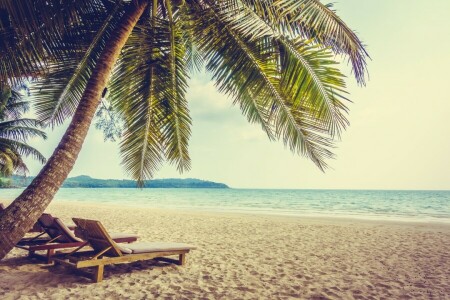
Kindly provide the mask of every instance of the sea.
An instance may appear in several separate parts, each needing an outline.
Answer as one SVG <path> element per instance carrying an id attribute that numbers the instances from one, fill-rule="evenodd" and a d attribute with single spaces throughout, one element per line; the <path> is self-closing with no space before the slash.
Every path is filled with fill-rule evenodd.
<path id="1" fill-rule="evenodd" d="M 450 223 L 450 191 L 368 190 L 313 190 L 259 189 L 175 189 L 168 188 L 134 189 L 105 188 L 61 188 L 53 201 L 73 201 L 130 206 L 185 210 L 227 212 L 305 217 L 322 217 L 349 218 L 373 220 L 390 220 L 394 221 Z M 0 200 L 12 200 L 21 193 L 22 189 L 0 189 Z"/>

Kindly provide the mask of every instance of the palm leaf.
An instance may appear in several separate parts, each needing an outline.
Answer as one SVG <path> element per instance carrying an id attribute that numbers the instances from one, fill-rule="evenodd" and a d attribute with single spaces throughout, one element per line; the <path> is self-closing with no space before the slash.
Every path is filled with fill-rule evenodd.
<path id="1" fill-rule="evenodd" d="M 308 41 L 298 38 L 294 41 L 280 34 L 278 28 L 273 28 L 267 23 L 252 9 L 239 0 L 222 1 L 220 18 L 227 22 L 232 30 L 247 37 L 251 40 L 259 40 L 271 47 L 279 47 L 279 51 L 282 55 L 282 63 L 280 67 L 283 71 L 281 75 L 283 87 L 296 106 L 302 104 L 304 109 L 311 106 L 315 108 L 320 107 L 316 112 L 316 117 L 322 120 L 327 120 L 331 135 L 339 134 L 341 129 L 345 127 L 348 123 L 341 110 L 347 110 L 340 100 L 349 100 L 343 96 L 345 83 L 342 79 L 343 75 L 335 68 L 329 66 L 335 64 L 329 51 L 319 49 Z M 239 14 L 239 18 L 234 17 Z"/>
<path id="2" fill-rule="evenodd" d="M 164 74 L 168 74 L 165 65 L 163 50 L 170 46 L 167 30 L 167 23 L 157 18 L 153 18 L 135 28 L 123 50 L 118 64 L 113 73 L 110 85 L 110 102 L 124 121 L 124 131 L 120 146 L 122 158 L 122 164 L 131 177 L 138 181 L 138 185 L 142 186 L 145 179 L 151 178 L 156 170 L 158 170 L 164 158 L 164 148 L 160 129 L 164 115 L 161 109 L 169 94 L 164 88 L 171 79 Z"/>
<path id="3" fill-rule="evenodd" d="M 2 138 L 0 136 L 0 151 L 4 149 L 14 149 L 14 152 L 19 154 L 21 156 L 31 156 L 32 158 L 37 160 L 41 162 L 41 163 L 45 163 L 46 159 L 39 151 L 23 142 Z"/>
<path id="4" fill-rule="evenodd" d="M 230 38 L 229 32 L 233 25 L 225 23 L 228 19 L 228 15 L 220 15 L 215 11 L 211 9 L 211 5 L 204 7 L 197 7 L 197 20 L 193 23 L 198 24 L 195 31 L 196 43 L 203 55 L 208 62 L 207 70 L 212 71 L 220 92 L 227 94 L 233 98 L 233 103 L 239 105 L 242 111 L 249 121 L 259 123 L 270 139 L 274 139 L 274 130 L 269 121 L 271 105 L 271 97 L 257 97 L 263 87 L 252 87 L 254 76 L 245 72 L 248 62 L 248 57 L 243 49 L 238 46 L 233 37 Z M 216 25 L 218 21 L 222 24 Z"/>
<path id="5" fill-rule="evenodd" d="M 23 162 L 19 154 L 16 153 L 10 149 L 9 148 L 5 149 L 0 148 L 0 175 L 3 176 L 8 177 L 12 175 L 14 171 L 24 174 L 28 171 L 26 166 Z"/>
<path id="6" fill-rule="evenodd" d="M 23 78 L 40 76 L 44 74 L 48 63 L 56 59 L 61 59 L 63 54 L 70 48 L 65 48 L 62 38 L 65 31 L 82 22 L 82 16 L 89 14 L 98 14 L 106 9 L 100 0 L 58 1 L 48 1 L 44 0 L 26 1 L 0 0 L 0 41 L 0 82 L 8 82 L 15 85 L 23 82 Z"/>
<path id="7" fill-rule="evenodd" d="M 165 82 L 169 84 L 163 88 L 167 91 L 168 99 L 164 102 L 165 106 L 163 110 L 165 116 L 162 121 L 161 127 L 161 131 L 163 135 L 165 154 L 168 161 L 176 163 L 177 167 L 180 172 L 190 169 L 190 159 L 188 151 L 188 142 L 190 135 L 190 129 L 191 121 L 185 96 L 187 85 L 187 62 L 189 56 L 185 42 L 191 37 L 182 29 L 186 29 L 183 23 L 183 19 L 174 18 L 170 4 L 167 4 L 169 19 L 167 23 L 170 42 L 170 46 L 165 55 L 168 66 L 164 69 L 168 71 L 167 77 L 171 79 Z"/>
<path id="8" fill-rule="evenodd" d="M 347 108 L 342 101 L 349 101 L 343 94 L 346 94 L 344 77 L 337 68 L 332 67 L 337 64 L 333 59 L 333 55 L 326 49 L 321 49 L 316 46 L 310 46 L 307 41 L 300 39 L 296 41 L 291 41 L 286 38 L 280 38 L 281 68 L 282 72 L 281 77 L 281 84 L 284 92 L 292 101 L 294 108 L 298 106 L 307 111 L 312 108 L 311 112 L 314 117 L 328 125 L 328 131 L 332 136 L 339 135 L 340 131 L 348 125 L 348 121 L 343 113 L 347 111 Z"/>
<path id="9" fill-rule="evenodd" d="M 63 59 L 53 62 L 49 67 L 49 71 L 45 78 L 33 85 L 31 93 L 34 101 L 37 115 L 40 120 L 54 125 L 60 124 L 67 118 L 72 116 L 75 111 L 84 92 L 85 88 L 107 39 L 113 32 L 118 20 L 123 12 L 119 3 L 106 18 L 102 20 L 103 15 L 98 16 L 94 19 L 88 19 L 92 23 L 79 28 L 78 26 L 74 32 L 69 33 L 68 38 L 75 51 L 67 55 Z M 99 28 L 94 37 L 90 39 L 92 28 Z M 88 47 L 79 47 L 86 44 Z M 80 58 L 80 52 L 84 53 Z"/>
<path id="10" fill-rule="evenodd" d="M 330 47 L 334 53 L 339 54 L 347 55 L 352 64 L 354 74 L 359 83 L 364 84 L 366 72 L 366 58 L 368 54 L 362 42 L 357 36 L 337 15 L 331 8 L 332 4 L 325 5 L 318 0 L 302 0 L 298 1 L 290 0 L 280 0 L 274 4 L 287 22 L 293 31 L 299 31 L 305 39 L 314 39 L 316 43 L 325 47 Z"/>
<path id="11" fill-rule="evenodd" d="M 296 38 L 301 37 L 307 40 L 313 40 L 317 45 L 327 48 L 331 48 L 334 53 L 344 55 L 348 57 L 352 64 L 354 75 L 359 83 L 364 84 L 367 66 L 366 60 L 369 56 L 362 42 L 357 36 L 337 15 L 332 9 L 332 4 L 325 5 L 318 0 L 226 0 L 221 2 L 235 10 L 234 14 L 238 12 L 245 17 L 245 22 L 242 22 L 241 29 L 243 33 L 248 33 L 248 35 L 259 36 L 262 34 L 271 34 L 266 31 L 268 25 L 274 29 L 276 34 L 288 38 Z M 251 16 L 251 13 L 258 15 L 260 20 Z M 233 18 L 239 22 L 239 18 Z M 230 13 L 231 18 L 234 13 Z"/>
<path id="12" fill-rule="evenodd" d="M 235 31 L 234 26 L 227 23 L 227 16 L 223 17 L 219 12 L 211 9 L 202 13 L 203 22 L 207 24 L 200 29 L 203 33 L 200 43 L 209 61 L 207 65 L 208 70 L 212 71 L 220 90 L 234 97 L 234 101 L 241 104 L 250 121 L 258 121 L 263 125 L 263 129 L 270 135 L 273 129 L 276 137 L 282 139 L 292 150 L 308 156 L 322 169 L 326 168 L 325 159 L 333 157 L 329 149 L 333 147 L 332 140 L 332 129 L 345 123 L 345 118 L 338 122 L 333 116 L 343 117 L 341 111 L 345 107 L 333 96 L 334 88 L 342 90 L 340 73 L 333 69 L 333 73 L 327 77 L 325 73 L 329 70 L 325 67 L 320 68 L 321 63 L 328 64 L 333 62 L 323 51 L 301 50 L 297 49 L 286 51 L 286 47 L 280 43 L 280 39 L 271 37 L 249 40 L 245 40 Z M 205 22 L 205 16 L 209 12 L 209 23 Z M 335 115 L 329 112 L 338 111 Z M 298 80 L 292 80 L 296 75 Z M 217 27 L 212 25 L 220 23 Z"/>
<path id="13" fill-rule="evenodd" d="M 34 128 L 43 125 L 39 122 L 34 119 L 17 119 L 8 121 L 0 122 L 0 137 L 6 138 L 23 141 L 27 140 L 29 138 L 36 137 L 40 137 L 44 139 L 47 137 L 45 132 L 36 128 Z"/>

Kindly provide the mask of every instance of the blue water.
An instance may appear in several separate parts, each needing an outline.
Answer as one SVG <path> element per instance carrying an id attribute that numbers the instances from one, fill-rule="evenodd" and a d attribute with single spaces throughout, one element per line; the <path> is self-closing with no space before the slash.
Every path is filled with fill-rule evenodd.
<path id="1" fill-rule="evenodd" d="M 351 218 L 429 222 L 441 222 L 450 223 L 450 191 L 392 191 L 370 190 L 273 190 L 251 189 L 101 189 L 64 188 L 60 190 L 56 196 L 55 201 L 73 201 L 117 204 L 131 206 L 162 208 L 170 208 L 188 210 L 202 210 L 215 211 L 302 216 L 327 216 Z M 0 200 L 12 200 L 22 191 L 19 189 L 0 190 Z"/>

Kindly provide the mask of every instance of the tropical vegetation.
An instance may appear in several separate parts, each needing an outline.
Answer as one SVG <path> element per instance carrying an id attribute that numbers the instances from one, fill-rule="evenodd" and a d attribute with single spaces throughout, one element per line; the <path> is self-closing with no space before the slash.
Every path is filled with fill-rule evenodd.
<path id="1" fill-rule="evenodd" d="M 80 175 L 75 177 L 70 177 L 66 179 L 61 187 L 64 188 L 136 188 L 136 182 L 132 180 L 121 179 L 99 179 L 84 175 Z M 165 179 L 157 179 L 147 180 L 143 183 L 145 188 L 220 188 L 229 188 L 226 184 L 222 183 L 192 178 L 181 179 L 175 178 L 169 178 Z M 14 186 L 15 187 L 26 187 L 31 183 L 34 178 L 33 176 L 21 176 L 13 175 L 8 182 L 5 182 L 6 187 Z M 1 181 L 0 183 L 0 187 L 2 187 Z"/>
<path id="2" fill-rule="evenodd" d="M 22 94 L 18 91 L 8 86 L 0 86 L 0 177 L 9 177 L 14 173 L 24 175 L 28 172 L 27 166 L 23 160 L 24 156 L 30 156 L 38 160 L 43 163 L 46 161 L 44 156 L 36 149 L 27 144 L 28 138 L 37 137 L 46 138 L 46 133 L 39 129 L 41 123 L 36 120 L 28 118 L 23 118 L 22 114 L 26 113 L 29 107 L 28 102 L 23 100 Z M 1 185 L 7 185 L 8 180 L 3 180 Z"/>
<path id="3" fill-rule="evenodd" d="M 344 76 L 336 66 L 340 57 L 348 57 L 357 81 L 364 85 L 367 54 L 362 43 L 356 35 L 336 14 L 331 7 L 315 0 L 132 0 L 22 1 L 2 0 L 0 4 L 0 34 L 3 38 L 0 44 L 0 81 L 16 85 L 32 78 L 34 82 L 32 92 L 38 119 L 50 125 L 59 125 L 68 118 L 72 120 L 62 140 L 40 173 L 16 200 L 0 216 L 0 258 L 4 257 L 46 208 L 74 165 L 95 113 L 100 105 L 113 115 L 112 120 L 120 125 L 122 164 L 127 172 L 140 183 L 152 176 L 165 159 L 182 171 L 190 169 L 188 146 L 191 122 L 186 96 L 189 74 L 203 68 L 210 72 L 219 90 L 229 96 L 250 122 L 258 123 L 270 139 L 281 139 L 292 151 L 307 156 L 322 170 L 326 169 L 335 140 L 347 125 L 347 97 Z"/>

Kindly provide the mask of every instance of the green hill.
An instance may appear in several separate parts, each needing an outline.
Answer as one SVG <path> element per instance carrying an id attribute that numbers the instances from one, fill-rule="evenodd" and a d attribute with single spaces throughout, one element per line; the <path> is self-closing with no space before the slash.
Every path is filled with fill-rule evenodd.
<path id="1" fill-rule="evenodd" d="M 63 184 L 62 188 L 136 188 L 136 182 L 132 180 L 102 179 L 93 178 L 85 175 L 82 175 L 66 179 L 66 180 Z M 153 180 L 148 180 L 144 182 L 144 188 L 229 188 L 226 184 L 196 179 L 155 179 Z M 13 176 L 9 179 L 2 179 L 3 185 L 6 187 L 25 187 L 35 178 L 31 176 L 27 177 L 17 176 Z"/>

